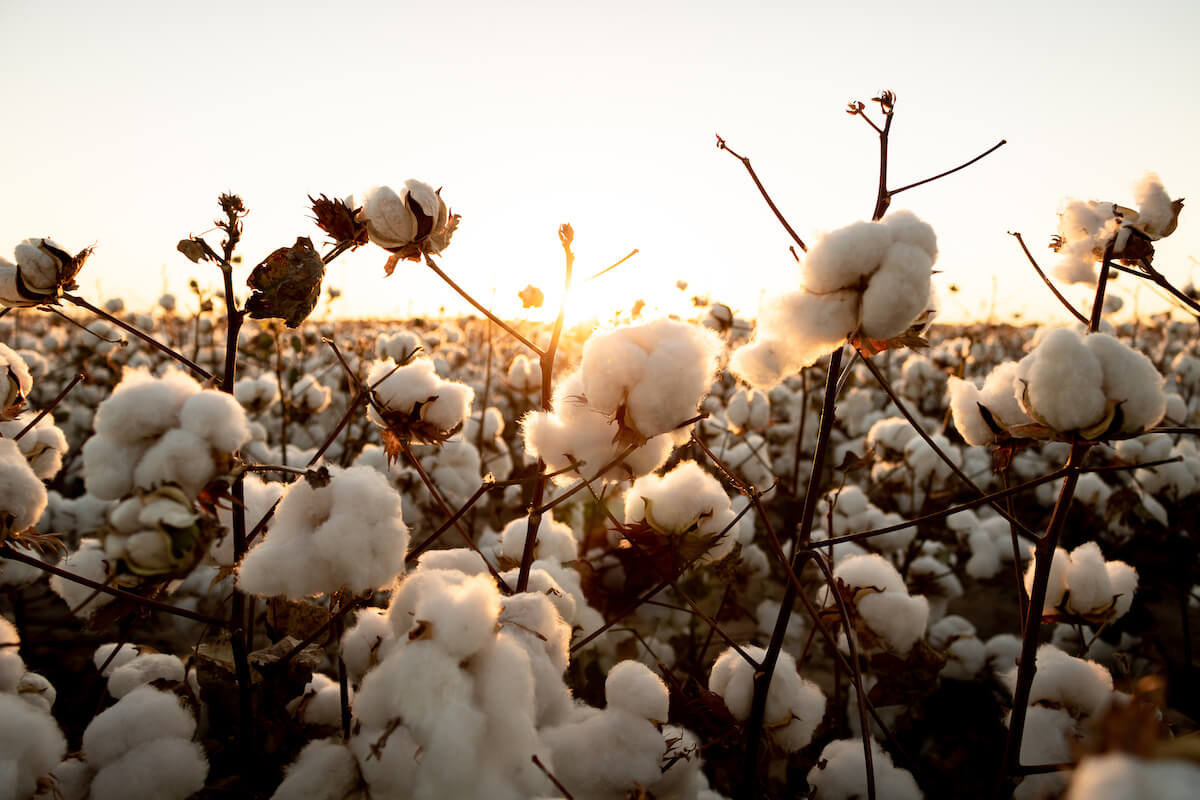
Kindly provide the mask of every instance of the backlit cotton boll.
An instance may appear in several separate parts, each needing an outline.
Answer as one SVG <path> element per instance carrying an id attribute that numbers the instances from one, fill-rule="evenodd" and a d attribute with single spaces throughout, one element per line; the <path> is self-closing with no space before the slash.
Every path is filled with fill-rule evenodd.
<path id="1" fill-rule="evenodd" d="M 6 411 L 21 404 L 32 390 L 33 386 L 33 379 L 28 365 L 20 355 L 6 344 L 0 342 L 0 374 L 5 382 L 0 387 L 0 418 L 4 418 Z"/>
<path id="2" fill-rule="evenodd" d="M 379 246 L 397 253 L 406 258 L 413 258 L 420 252 L 437 254 L 447 246 L 457 224 L 458 215 L 451 215 L 438 190 L 420 180 L 408 179 L 399 191 L 387 186 L 377 186 L 367 190 L 356 200 L 362 204 L 357 216 L 366 226 L 370 240 Z"/>
<path id="3" fill-rule="evenodd" d="M 238 586 L 247 592 L 264 595 L 284 594 L 295 598 L 333 592 L 342 587 L 356 593 L 389 585 L 404 569 L 404 558 L 410 535 L 402 517 L 401 498 L 384 475 L 370 467 L 358 466 L 344 470 L 330 468 L 331 478 L 325 486 L 315 486 L 307 480 L 299 480 L 286 488 L 271 524 L 270 532 L 256 541 L 243 560 L 238 573 Z"/>
<path id="4" fill-rule="evenodd" d="M 16 442 L 11 439 L 0 439 L 0 542 L 9 534 L 22 531 L 34 525 L 41 516 L 47 505 L 47 492 L 45 486 L 35 473 Z"/>
<path id="5" fill-rule="evenodd" d="M 729 498 L 718 480 L 692 460 L 682 462 L 663 478 L 653 474 L 635 480 L 625 499 L 625 524 L 644 523 L 671 542 L 686 562 L 704 552 L 704 561 L 719 561 L 732 551 L 736 538 L 736 531 L 731 527 L 735 518 Z"/>
<path id="6" fill-rule="evenodd" d="M 11 307 L 29 307 L 44 303 L 58 296 L 62 287 L 74 287 L 73 279 L 90 253 L 90 247 L 73 257 L 51 239 L 31 238 L 19 243 L 14 250 L 15 265 L 0 257 L 0 304 Z"/>
<path id="7" fill-rule="evenodd" d="M 764 725 L 776 743 L 789 753 L 807 746 L 824 715 L 826 699 L 819 687 L 797 674 L 795 658 L 786 652 L 781 652 L 767 694 Z M 708 685 L 709 690 L 720 696 L 735 719 L 743 722 L 750 717 L 756 668 L 732 648 L 727 648 L 718 657 L 711 670 Z M 765 655 L 763 648 L 746 645 L 743 649 L 751 658 L 761 662 Z"/>
<path id="8" fill-rule="evenodd" d="M 442 441 L 461 425 L 470 412 L 475 390 L 466 384 L 443 380 L 438 375 L 431 359 L 419 358 L 399 368 L 391 358 L 374 362 L 369 371 L 366 383 L 372 387 L 374 401 L 367 414 L 374 423 L 399 435 L 421 443 Z"/>

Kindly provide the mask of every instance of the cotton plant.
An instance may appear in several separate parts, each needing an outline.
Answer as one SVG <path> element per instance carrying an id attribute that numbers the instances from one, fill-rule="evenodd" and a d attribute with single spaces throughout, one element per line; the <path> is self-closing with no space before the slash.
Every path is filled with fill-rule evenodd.
<path id="1" fill-rule="evenodd" d="M 1166 411 L 1164 380 L 1148 357 L 1108 334 L 1094 333 L 1084 336 L 1069 328 L 1057 328 L 1045 334 L 1036 348 L 1018 363 L 998 366 L 980 388 L 967 381 L 950 379 L 951 406 L 956 427 L 968 444 L 985 445 L 1011 438 L 1050 438 L 1076 432 L 1088 439 L 1140 433 L 1159 423 Z"/>
<path id="2" fill-rule="evenodd" d="M 1157 174 L 1149 173 L 1142 178 L 1134 193 L 1137 210 L 1109 202 L 1067 200 L 1059 216 L 1058 231 L 1050 246 L 1061 256 L 1054 268 L 1055 276 L 1070 283 L 1096 283 L 1096 266 L 1110 246 L 1112 259 L 1132 263 L 1154 257 L 1153 243 L 1175 231 L 1183 204 L 1182 200 L 1171 200 Z"/>
<path id="3" fill-rule="evenodd" d="M 0 305 L 12 308 L 31 307 L 54 302 L 61 294 L 63 289 L 75 288 L 76 284 L 74 279 L 91 253 L 90 247 L 83 250 L 73 256 L 54 240 L 47 238 L 30 238 L 22 241 L 14 249 L 14 263 L 0 257 Z"/>
<path id="4" fill-rule="evenodd" d="M 475 392 L 466 384 L 441 380 L 431 359 L 418 358 L 400 366 L 390 358 L 372 363 L 365 382 L 371 387 L 373 402 L 368 413 L 372 421 L 387 433 L 401 439 L 420 443 L 441 442 L 458 429 L 469 415 Z"/>
<path id="5" fill-rule="evenodd" d="M 289 485 L 282 495 L 268 534 L 256 539 L 238 568 L 238 586 L 249 593 L 268 595 L 281 594 L 296 598 L 320 594 L 331 594 L 342 588 L 354 593 L 386 587 L 404 571 L 404 559 L 410 533 L 402 518 L 401 499 L 383 475 L 369 467 L 357 466 L 346 469 L 330 468 L 328 477 L 305 478 Z"/>
<path id="6" fill-rule="evenodd" d="M 893 565 L 877 553 L 847 557 L 834 567 L 833 576 L 840 591 L 855 615 L 852 619 L 859 635 L 860 648 L 870 651 L 889 651 L 903 657 L 908 655 L 915 643 L 924 636 L 930 613 L 930 603 L 923 595 L 910 595 L 902 577 Z M 828 588 L 822 588 L 818 598 L 822 606 L 832 609 L 836 608 L 834 599 L 829 594 Z"/>
<path id="7" fill-rule="evenodd" d="M 777 296 L 760 310 L 755 340 L 733 352 L 730 365 L 733 372 L 756 388 L 770 388 L 785 377 L 809 365 L 856 333 L 870 340 L 888 340 L 902 335 L 928 310 L 932 267 L 938 252 L 933 228 L 910 212 L 900 210 L 877 222 L 857 222 L 826 234 L 810 248 L 801 268 L 802 289 Z"/>

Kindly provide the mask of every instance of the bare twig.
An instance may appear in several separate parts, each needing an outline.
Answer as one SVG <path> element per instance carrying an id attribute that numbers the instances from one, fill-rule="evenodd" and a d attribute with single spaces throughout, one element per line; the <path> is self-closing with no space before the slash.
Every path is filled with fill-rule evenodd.
<path id="1" fill-rule="evenodd" d="M 1088 324 L 1088 318 L 1073 305 L 1057 288 L 1039 265 L 1026 245 L 1020 232 L 1011 231 L 1008 233 L 1016 239 L 1034 270 L 1062 305 L 1082 324 Z"/>
<path id="2" fill-rule="evenodd" d="M 801 250 L 807 252 L 807 247 L 803 241 L 780 211 L 768 193 L 752 167 L 749 158 L 742 156 L 730 148 L 721 136 L 716 136 L 718 149 L 726 151 L 742 163 L 766 202 L 773 213 L 795 243 Z"/>

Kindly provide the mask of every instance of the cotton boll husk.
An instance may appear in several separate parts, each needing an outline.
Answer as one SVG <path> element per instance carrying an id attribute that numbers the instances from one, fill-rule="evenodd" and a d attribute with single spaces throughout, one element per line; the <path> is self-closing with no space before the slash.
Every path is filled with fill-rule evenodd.
<path id="1" fill-rule="evenodd" d="M 468 576 L 458 585 L 432 585 L 417 598 L 413 611 L 418 626 L 428 625 L 428 635 L 449 654 L 461 660 L 473 655 L 493 636 L 500 609 L 500 597 L 495 584 L 489 575 Z"/>
<path id="2" fill-rule="evenodd" d="M 4 617 L 0 615 L 0 693 L 12 693 L 16 691 L 20 681 L 26 670 L 24 662 L 19 651 L 20 638 L 14 625 Z"/>
<path id="3" fill-rule="evenodd" d="M 340 740 L 332 738 L 311 741 L 302 749 L 293 763 L 287 767 L 285 777 L 272 796 L 273 800 L 343 800 L 357 790 L 361 780 L 358 765 L 354 755 Z"/>
<path id="4" fill-rule="evenodd" d="M 132 797 L 159 798 L 163 800 L 185 800 L 204 787 L 208 766 L 204 751 L 199 743 L 179 738 L 155 738 L 124 754 L 100 769 L 91 782 L 91 800 L 125 800 Z"/>
<path id="5" fill-rule="evenodd" d="M 865 594 L 857 602 L 858 612 L 889 649 L 903 655 L 908 653 L 915 642 L 923 636 L 930 614 L 930 604 L 924 596 L 912 596 L 895 592 Z"/>
<path id="6" fill-rule="evenodd" d="M 344 634 L 341 640 L 341 653 L 350 680 L 357 684 L 367 672 L 376 664 L 389 643 L 394 639 L 394 632 L 384 609 L 374 608 L 364 608 L 356 615 L 354 623 Z"/>
<path id="7" fill-rule="evenodd" d="M 11 531 L 20 531 L 33 526 L 44 513 L 47 503 L 47 490 L 22 454 L 18 443 L 10 439 L 0 439 L 0 516 L 12 516 Z"/>
<path id="8" fill-rule="evenodd" d="M 167 739 L 190 740 L 195 731 L 196 723 L 193 717 L 181 704 L 177 696 L 144 684 L 128 693 L 115 704 L 95 717 L 84 732 L 82 744 L 84 756 L 92 766 L 101 767 L 114 762 L 124 754 L 156 740 Z"/>
<path id="9" fill-rule="evenodd" d="M 1093 333 L 1084 338 L 1084 343 L 1100 362 L 1103 370 L 1103 390 L 1110 403 L 1119 404 L 1123 417 L 1120 432 L 1135 433 L 1153 426 L 1161 420 L 1166 411 L 1166 397 L 1163 390 L 1165 381 L 1148 357 L 1107 334 Z"/>
<path id="10" fill-rule="evenodd" d="M 110 560 L 102 547 L 94 540 L 84 540 L 79 550 L 67 556 L 58 566 L 82 577 L 101 583 L 106 582 L 110 576 L 111 565 Z M 50 588 L 64 600 L 78 617 L 87 617 L 97 609 L 112 602 L 114 598 L 108 594 L 95 592 L 92 588 L 54 575 L 49 580 Z"/>
<path id="11" fill-rule="evenodd" d="M 927 252 L 918 247 L 898 241 L 889 248 L 880 268 L 872 277 L 862 296 L 861 323 L 864 334 L 874 339 L 888 339 L 903 333 L 928 306 L 932 261 Z"/>
<path id="12" fill-rule="evenodd" d="M 534 550 L 535 558 L 539 559 L 554 558 L 561 562 L 574 561 L 578 556 L 578 543 L 570 526 L 547 516 L 542 519 L 536 535 Z M 509 522 L 501 532 L 498 553 L 499 557 L 517 562 L 521 562 L 528 529 L 528 517 L 520 517 Z"/>
<path id="13" fill-rule="evenodd" d="M 173 368 L 167 368 L 161 378 L 154 377 L 147 370 L 128 369 L 123 372 L 122 379 L 107 399 L 98 406 L 94 419 L 95 431 L 123 444 L 146 444 L 178 425 L 180 411 L 187 400 L 202 389 L 189 375 Z"/>
<path id="14" fill-rule="evenodd" d="M 1200 783 L 1200 766 L 1184 760 L 1142 760 L 1120 751 L 1083 757 L 1074 772 L 1064 800 L 1135 800 L 1139 798 L 1154 798 L 1158 800 L 1192 800 Z"/>
<path id="15" fill-rule="evenodd" d="M 615 707 L 656 723 L 664 723 L 668 720 L 669 698 L 667 687 L 661 678 L 644 665 L 636 661 L 626 660 L 618 663 L 609 670 L 605 684 L 605 694 L 609 707 Z"/>
<path id="16" fill-rule="evenodd" d="M 807 783 L 815 790 L 814 797 L 824 800 L 849 800 L 868 797 L 863 740 L 859 739 L 834 740 L 823 749 L 817 763 L 806 776 Z M 911 774 L 906 770 L 895 767 L 889 754 L 872 739 L 870 743 L 877 797 L 892 800 L 920 800 L 923 796 Z"/>
<path id="17" fill-rule="evenodd" d="M 148 653 L 139 655 L 113 670 L 108 677 L 107 687 L 109 694 L 118 699 L 124 697 L 137 687 L 154 682 L 169 682 L 180 683 L 184 681 L 186 670 L 181 660 L 173 655 L 162 653 Z"/>
<path id="18" fill-rule="evenodd" d="M 884 259 L 892 240 L 892 233 L 886 225 L 868 222 L 856 222 L 830 232 L 820 238 L 808 252 L 802 267 L 804 284 L 809 292 L 824 294 L 855 285 L 875 271 Z"/>
<path id="19" fill-rule="evenodd" d="M 171 429 L 144 453 L 133 474 L 134 486 L 148 490 L 167 483 L 176 483 L 194 498 L 216 475 L 216 465 L 207 440 L 189 431 L 181 429 Z"/>
<path id="20" fill-rule="evenodd" d="M 38 780 L 50 774 L 66 754 L 66 740 L 53 717 L 33 707 L 14 694 L 0 693 L 0 790 L 4 790 L 7 797 L 20 798 L 32 796 L 36 790 Z"/>
<path id="21" fill-rule="evenodd" d="M 239 449 L 250 440 L 251 436 L 245 411 L 232 395 L 214 390 L 205 390 L 195 394 L 185 402 L 180 412 L 181 427 L 204 439 L 217 451 L 231 453 Z"/>

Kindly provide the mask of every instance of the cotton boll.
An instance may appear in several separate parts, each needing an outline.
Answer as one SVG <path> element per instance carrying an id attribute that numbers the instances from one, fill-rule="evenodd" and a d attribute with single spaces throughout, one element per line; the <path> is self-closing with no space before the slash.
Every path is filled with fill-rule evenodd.
<path id="1" fill-rule="evenodd" d="M 876 554 L 847 558 L 836 566 L 833 574 L 835 579 L 839 579 L 852 588 L 873 588 L 880 592 L 889 592 L 907 594 L 907 589 L 901 576 L 894 566 L 881 556 Z"/>
<path id="2" fill-rule="evenodd" d="M 144 370 L 128 369 L 123 373 L 121 382 L 115 387 L 112 394 L 97 408 L 94 422 L 96 432 L 124 444 L 145 444 L 177 426 L 180 412 L 187 399 L 200 391 L 200 385 L 187 374 L 170 367 L 159 379 Z"/>
<path id="3" fill-rule="evenodd" d="M 149 683 L 180 683 L 184 681 L 186 671 L 181 660 L 173 655 L 162 653 L 141 654 L 112 670 L 108 677 L 108 692 L 115 698 L 122 698 L 138 687 Z"/>
<path id="4" fill-rule="evenodd" d="M 340 685 L 337 681 L 321 673 L 313 673 L 312 679 L 307 683 L 301 696 L 290 701 L 287 705 L 288 713 L 299 718 L 304 725 L 331 727 L 338 727 L 341 723 Z M 351 689 L 350 696 L 352 702 L 353 693 Z"/>
<path id="5" fill-rule="evenodd" d="M 826 698 L 816 686 L 798 675 L 794 658 L 786 652 L 781 653 L 769 687 L 765 714 L 767 723 L 778 743 L 787 750 L 794 751 L 807 745 L 824 714 Z M 749 718 L 754 690 L 755 667 L 749 663 L 733 648 L 727 648 L 718 657 L 711 670 L 708 683 L 709 690 L 720 696 L 735 719 L 743 721 Z M 760 662 L 766 653 L 761 647 L 748 646 L 743 648 L 746 654 Z"/>
<path id="6" fill-rule="evenodd" d="M 281 497 L 285 488 L 285 484 L 263 481 L 257 474 L 249 473 L 243 477 L 244 516 L 247 533 L 259 522 Z M 224 566 L 234 565 L 233 528 L 233 510 L 218 505 L 217 517 L 223 529 L 220 538 L 213 542 L 209 550 L 211 558 L 217 563 Z"/>
<path id="7" fill-rule="evenodd" d="M 1043 614 L 1055 614 L 1062 603 L 1068 587 L 1067 569 L 1069 565 L 1069 561 L 1066 550 L 1060 547 L 1055 549 L 1049 572 Z M 1031 593 L 1038 558 L 1031 560 L 1024 577 L 1026 591 Z"/>
<path id="8" fill-rule="evenodd" d="M 149 490 L 167 483 L 176 483 L 194 498 L 216 475 L 217 470 L 208 441 L 190 431 L 179 429 L 169 431 L 147 450 L 139 462 L 133 474 L 133 482 L 136 487 Z"/>
<path id="9" fill-rule="evenodd" d="M 88 800 L 90 786 L 94 771 L 82 758 L 70 757 L 60 762 L 49 775 L 49 786 L 32 796 L 37 800 Z"/>
<path id="10" fill-rule="evenodd" d="M 284 779 L 272 796 L 273 800 L 343 800 L 358 789 L 361 781 L 358 765 L 354 755 L 347 746 L 337 739 L 312 740 L 302 749 L 294 762 L 287 768 Z"/>
<path id="11" fill-rule="evenodd" d="M 133 474 L 144 452 L 140 446 L 124 444 L 104 435 L 98 434 L 86 440 L 82 448 L 84 481 L 87 492 L 100 500 L 115 500 L 127 495 L 133 486 Z"/>
<path id="12" fill-rule="evenodd" d="M 892 241 L 891 233 L 886 225 L 867 222 L 857 222 L 833 231 L 820 238 L 808 252 L 802 267 L 805 287 L 810 293 L 825 294 L 854 285 L 862 281 L 877 269 L 884 258 Z"/>
<path id="13" fill-rule="evenodd" d="M 1059 431 L 1071 431 L 1086 428 L 1099 422 L 1105 415 L 1107 401 L 1102 387 L 1103 369 L 1100 361 L 1090 348 L 1084 346 L 1078 333 L 1065 327 L 1049 331 L 1034 351 L 1018 363 L 1015 384 L 1024 409 L 1030 416 Z"/>
<path id="14" fill-rule="evenodd" d="M 470 676 L 459 667 L 459 659 L 448 654 L 433 641 L 419 640 L 399 645 L 374 669 L 367 674 L 354 700 L 353 708 L 355 716 L 366 727 L 385 728 L 395 719 L 401 719 L 419 741 L 425 741 L 444 715 L 470 710 L 474 712 L 472 698 L 474 683 Z"/>
<path id="15" fill-rule="evenodd" d="M 1195 794 L 1196 786 L 1200 784 L 1200 766 L 1184 760 L 1144 760 L 1120 752 L 1084 756 L 1073 773 L 1065 800 L 1128 800 L 1132 798 L 1156 798 L 1160 800 L 1190 800 Z"/>
<path id="16" fill-rule="evenodd" d="M 976 530 L 969 534 L 967 542 L 971 555 L 965 565 L 966 574 L 978 580 L 986 580 L 995 577 L 1000 571 L 1002 566 L 1000 553 L 990 533 L 985 530 Z"/>
<path id="17" fill-rule="evenodd" d="M 1138 577 L 1136 570 L 1125 562 L 1117 561 L 1105 563 L 1109 579 L 1115 599 L 1113 603 L 1113 619 L 1119 619 L 1129 611 L 1137 587 Z"/>
<path id="18" fill-rule="evenodd" d="M 544 732 L 544 739 L 551 749 L 556 777 L 573 796 L 616 800 L 623 797 L 638 784 L 646 787 L 661 777 L 659 764 L 666 749 L 665 741 L 657 729 L 648 721 L 618 709 L 606 709 L 577 722 L 554 727 Z"/>
<path id="19" fill-rule="evenodd" d="M 156 738 L 141 745 L 101 768 L 94 777 L 91 786 L 91 800 L 124 800 L 131 797 L 152 797 L 164 800 L 184 800 L 203 788 L 208 772 L 208 765 L 203 749 L 199 743 L 179 738 Z M 171 768 L 163 769 L 168 763 Z"/>
<path id="20" fill-rule="evenodd" d="M 605 685 L 606 698 L 610 707 L 620 708 L 639 717 L 661 724 L 667 722 L 669 699 L 667 688 L 661 678 L 641 663 L 627 660 L 617 663 L 608 673 Z"/>
<path id="21" fill-rule="evenodd" d="M 418 569 L 443 570 L 454 570 L 467 575 L 481 575 L 488 572 L 487 563 L 479 552 L 464 547 L 439 550 L 430 550 L 420 556 L 418 563 Z"/>
<path id="22" fill-rule="evenodd" d="M 90 765 L 100 767 L 110 764 L 125 754 L 155 740 L 170 739 L 190 740 L 194 733 L 196 725 L 194 718 L 181 704 L 176 695 L 145 685 L 131 691 L 111 707 L 97 715 L 88 726 L 83 735 L 83 753 Z"/>
<path id="23" fill-rule="evenodd" d="M 927 223 L 921 220 L 911 210 L 897 210 L 888 214 L 882 221 L 891 236 L 893 242 L 899 242 L 919 248 L 926 254 L 931 261 L 935 261 L 938 254 L 936 235 L 932 227 Z"/>
<path id="24" fill-rule="evenodd" d="M 238 450 L 251 439 L 248 421 L 244 410 L 234 397 L 226 393 L 213 390 L 204 390 L 187 399 L 180 412 L 180 421 L 182 428 L 206 440 L 213 449 L 225 453 L 231 453 Z"/>
<path id="25" fill-rule="evenodd" d="M 1051 704 L 1064 708 L 1076 719 L 1084 719 L 1101 712 L 1109 701 L 1113 690 L 1112 678 L 1107 669 L 1097 663 L 1073 657 L 1046 643 L 1037 649 L 1036 669 L 1029 701 L 1029 705 Z M 1016 684 L 1017 668 L 1013 667 L 1001 676 L 1003 682 L 1012 692 Z"/>
<path id="26" fill-rule="evenodd" d="M 866 797 L 868 793 L 863 741 L 858 738 L 830 742 L 822 751 L 817 763 L 806 776 L 807 783 L 815 790 L 814 796 L 823 800 L 849 800 Z M 920 800 L 923 796 L 913 777 L 908 771 L 894 766 L 890 756 L 872 739 L 870 743 L 877 797 L 893 800 Z"/>
<path id="27" fill-rule="evenodd" d="M 47 505 L 47 494 L 46 489 L 22 454 L 17 442 L 10 439 L 0 439 L 0 506 L 0 518 L 12 517 L 11 523 L 0 528 L 18 532 L 33 526 L 42 515 Z"/>
<path id="28" fill-rule="evenodd" d="M 861 616 L 888 649 L 905 656 L 919 638 L 923 636 L 930 613 L 929 601 L 921 595 L 912 596 L 895 592 L 869 593 L 859 599 L 856 605 Z"/>
<path id="29" fill-rule="evenodd" d="M 1174 230 L 1178 214 L 1158 175 L 1148 172 L 1138 183 L 1134 193 L 1135 201 L 1138 206 L 1135 226 L 1154 240 L 1167 235 Z"/>
<path id="30" fill-rule="evenodd" d="M 0 615 L 0 693 L 12 693 L 16 691 L 20 681 L 26 670 L 24 662 L 19 653 L 20 638 L 14 625 Z"/>
<path id="31" fill-rule="evenodd" d="M 383 728 L 375 728 L 363 726 L 352 736 L 349 745 L 373 798 L 389 799 L 411 796 L 412 788 L 416 782 L 421 747 L 414 739 L 406 727 L 400 725 Z"/>
<path id="32" fill-rule="evenodd" d="M 67 743 L 54 718 L 47 713 L 31 706 L 14 694 L 0 693 L 0 776 L 4 782 L 0 786 L 10 798 L 31 797 L 35 792 L 39 779 L 48 776 L 65 755 Z"/>
<path id="33" fill-rule="evenodd" d="M 383 609 L 373 608 L 366 608 L 358 612 L 353 625 L 349 627 L 343 635 L 341 642 L 341 653 L 350 680 L 357 684 L 367 672 L 377 664 L 387 646 L 394 638 L 394 632 Z"/>
<path id="34" fill-rule="evenodd" d="M 413 610 L 416 629 L 422 637 L 429 637 L 447 652 L 461 660 L 477 652 L 494 634 L 500 609 L 500 596 L 490 576 L 478 575 L 468 577 L 459 584 L 431 584 L 416 600 Z"/>
<path id="35" fill-rule="evenodd" d="M 1113 602 L 1114 594 L 1102 554 L 1096 542 L 1088 542 L 1078 547 L 1069 554 L 1066 572 L 1066 578 L 1070 594 L 1067 603 L 1068 610 L 1080 614 L 1087 614 L 1110 606 Z"/>
<path id="36" fill-rule="evenodd" d="M 508 382 L 516 391 L 526 393 L 537 391 L 541 386 L 541 368 L 539 362 L 531 361 L 525 354 L 517 354 L 510 365 L 507 375 Z"/>
<path id="37" fill-rule="evenodd" d="M 93 662 L 99 671 L 103 665 L 104 667 L 100 674 L 107 679 L 116 669 L 129 663 L 140 655 L 140 649 L 135 645 L 110 642 L 98 646 L 93 656 Z"/>
<path id="38" fill-rule="evenodd" d="M 540 523 L 534 547 L 534 558 L 539 559 L 554 558 L 563 563 L 575 560 L 578 556 L 578 543 L 570 526 L 546 516 Z M 522 517 L 509 522 L 501 532 L 498 553 L 500 557 L 516 563 L 521 562 L 528 529 L 528 517 Z"/>
<path id="39" fill-rule="evenodd" d="M 15 693 L 34 708 L 50 714 L 57 697 L 57 691 L 47 678 L 37 673 L 28 672 L 21 676 Z"/>
<path id="40" fill-rule="evenodd" d="M 78 551 L 69 555 L 59 564 L 64 570 L 102 584 L 108 580 L 113 567 L 109 558 L 103 548 L 94 540 L 85 540 Z M 50 579 L 49 584 L 51 589 L 62 598 L 77 616 L 88 617 L 97 609 L 112 602 L 114 598 L 109 594 L 97 592 L 90 587 L 53 575 Z"/>
<path id="41" fill-rule="evenodd" d="M 1121 433 L 1136 433 L 1151 427 L 1161 420 L 1166 411 L 1166 397 L 1163 391 L 1164 380 L 1148 357 L 1106 334 L 1096 333 L 1085 337 L 1084 343 L 1100 362 L 1103 370 L 1103 391 L 1110 404 L 1118 406 L 1122 414 Z"/>
<path id="42" fill-rule="evenodd" d="M 966 442 L 971 445 L 980 446 L 991 444 L 995 441 L 996 434 L 987 423 L 980 410 L 981 396 L 979 389 L 973 383 L 951 376 L 948 381 L 948 387 L 951 411 L 955 427 Z"/>
<path id="43" fill-rule="evenodd" d="M 888 339 L 904 332 L 927 307 L 930 294 L 930 275 L 933 262 L 926 251 L 916 246 L 898 242 L 889 248 L 880 268 L 872 277 L 862 296 L 861 323 L 864 334 L 875 339 Z"/>
<path id="44" fill-rule="evenodd" d="M 986 666 L 995 676 L 1016 666 L 1020 656 L 1022 644 L 1019 638 L 1011 634 L 998 634 L 988 639 L 985 644 L 986 658 Z"/>

